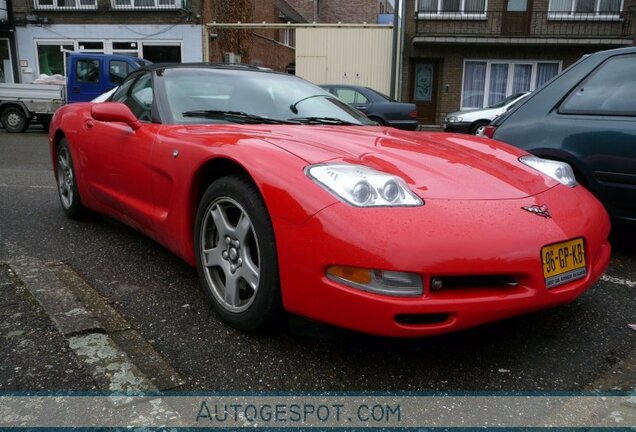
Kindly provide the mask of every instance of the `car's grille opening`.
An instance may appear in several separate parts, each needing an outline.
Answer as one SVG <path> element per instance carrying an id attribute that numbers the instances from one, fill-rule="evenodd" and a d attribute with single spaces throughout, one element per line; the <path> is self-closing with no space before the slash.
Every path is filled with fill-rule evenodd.
<path id="1" fill-rule="evenodd" d="M 509 288 L 518 286 L 519 282 L 515 277 L 508 275 L 476 275 L 474 276 L 450 276 L 432 277 L 430 283 L 431 291 L 436 292 L 449 289 L 472 288 Z"/>
<path id="2" fill-rule="evenodd" d="M 414 325 L 439 324 L 444 322 L 448 320 L 449 314 L 447 313 L 435 313 L 431 314 L 400 314 L 395 317 L 395 321 L 400 324 L 407 325 Z"/>

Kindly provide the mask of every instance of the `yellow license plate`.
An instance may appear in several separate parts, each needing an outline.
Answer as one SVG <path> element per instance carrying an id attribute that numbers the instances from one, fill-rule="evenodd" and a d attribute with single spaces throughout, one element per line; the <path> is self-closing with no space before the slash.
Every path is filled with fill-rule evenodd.
<path id="1" fill-rule="evenodd" d="M 585 277 L 587 273 L 586 268 L 584 242 L 582 238 L 554 244 L 541 248 L 541 253 L 544 277 L 546 282 L 546 287 L 551 288 Z"/>

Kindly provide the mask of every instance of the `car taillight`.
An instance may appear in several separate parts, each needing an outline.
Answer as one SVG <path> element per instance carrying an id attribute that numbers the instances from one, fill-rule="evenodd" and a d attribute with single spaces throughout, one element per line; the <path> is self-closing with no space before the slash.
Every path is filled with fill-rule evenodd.
<path id="1" fill-rule="evenodd" d="M 418 118 L 417 117 L 417 111 L 413 111 L 409 113 L 409 116 L 414 119 Z"/>
<path id="2" fill-rule="evenodd" d="M 493 138 L 495 132 L 497 128 L 498 127 L 493 125 L 489 125 L 484 128 L 483 133 L 484 136 L 489 138 Z"/>

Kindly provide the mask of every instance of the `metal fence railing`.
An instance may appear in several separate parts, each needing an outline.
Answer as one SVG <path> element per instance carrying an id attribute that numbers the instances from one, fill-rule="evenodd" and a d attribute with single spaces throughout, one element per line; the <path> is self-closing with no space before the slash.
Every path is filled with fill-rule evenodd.
<path id="1" fill-rule="evenodd" d="M 501 35 L 527 37 L 596 38 L 634 38 L 634 25 L 631 12 L 583 13 L 561 12 L 543 10 L 539 11 L 535 10 L 522 13 L 517 12 L 513 13 L 500 10 L 484 10 L 484 0 L 466 0 L 462 3 L 473 7 L 464 11 L 447 11 L 422 8 L 423 4 L 430 6 L 432 0 L 418 0 L 420 7 L 416 14 L 416 31 L 417 35 L 470 36 L 497 36 Z"/>

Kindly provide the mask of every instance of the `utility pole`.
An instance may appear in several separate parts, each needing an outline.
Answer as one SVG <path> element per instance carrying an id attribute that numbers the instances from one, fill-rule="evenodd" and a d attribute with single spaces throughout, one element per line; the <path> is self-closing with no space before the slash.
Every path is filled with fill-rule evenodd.
<path id="1" fill-rule="evenodd" d="M 399 25 L 400 0 L 394 0 L 393 36 L 392 56 L 391 73 L 390 98 L 396 98 L 396 83 L 398 54 L 398 37 L 399 33 L 398 29 Z"/>

